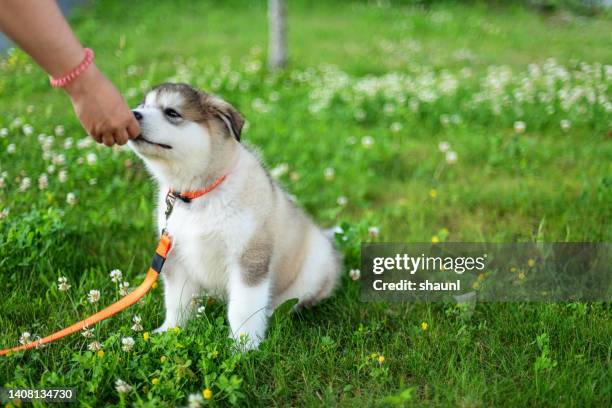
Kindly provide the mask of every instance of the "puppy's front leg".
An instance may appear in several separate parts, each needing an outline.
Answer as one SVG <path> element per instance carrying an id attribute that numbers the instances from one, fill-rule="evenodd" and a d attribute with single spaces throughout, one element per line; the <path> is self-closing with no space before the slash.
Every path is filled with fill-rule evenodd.
<path id="1" fill-rule="evenodd" d="M 257 270 L 251 269 L 255 266 L 242 263 L 233 267 L 230 272 L 229 287 L 228 318 L 232 336 L 241 347 L 248 350 L 257 348 L 259 344 L 264 338 L 267 325 L 267 310 L 269 306 L 270 290 L 270 282 L 267 263 L 262 266 L 260 262 L 259 268 L 266 268 Z"/>
<path id="2" fill-rule="evenodd" d="M 153 332 L 155 333 L 164 332 L 171 328 L 185 324 L 189 316 L 192 297 L 198 293 L 198 287 L 188 277 L 187 273 L 179 265 L 173 264 L 168 267 L 162 274 L 164 280 L 166 316 L 164 323 Z"/>

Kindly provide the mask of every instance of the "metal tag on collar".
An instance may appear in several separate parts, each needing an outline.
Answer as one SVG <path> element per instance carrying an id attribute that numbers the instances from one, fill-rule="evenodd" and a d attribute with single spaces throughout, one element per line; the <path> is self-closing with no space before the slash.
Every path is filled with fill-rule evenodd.
<path id="1" fill-rule="evenodd" d="M 166 209 L 165 214 L 166 220 L 168 219 L 173 210 L 175 202 L 177 197 L 170 191 L 168 191 L 165 201 L 166 203 Z"/>

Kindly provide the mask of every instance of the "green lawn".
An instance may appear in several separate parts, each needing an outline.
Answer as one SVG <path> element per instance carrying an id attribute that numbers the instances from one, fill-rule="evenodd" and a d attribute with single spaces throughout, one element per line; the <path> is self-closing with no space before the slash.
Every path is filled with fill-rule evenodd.
<path id="1" fill-rule="evenodd" d="M 132 330 L 132 316 L 140 315 L 145 333 L 160 325 L 164 315 L 161 285 L 131 309 L 96 326 L 94 340 L 75 335 L 45 348 L 0 359 L 0 387 L 76 387 L 80 405 L 186 406 L 189 394 L 212 391 L 211 404 L 250 406 L 371 406 L 401 404 L 448 406 L 609 406 L 612 402 L 612 311 L 609 303 L 479 303 L 472 311 L 449 303 L 360 303 L 359 284 L 348 277 L 348 270 L 359 267 L 359 243 L 369 241 L 610 242 L 612 238 L 612 64 L 612 19 L 608 16 L 584 17 L 561 13 L 543 15 L 527 9 L 443 4 L 431 8 L 367 3 L 291 1 L 289 13 L 291 65 L 284 73 L 270 74 L 265 69 L 267 30 L 265 2 L 131 2 L 129 6 L 105 0 L 75 14 L 71 20 L 82 42 L 96 51 L 97 63 L 135 106 L 149 87 L 167 80 L 186 82 L 218 94 L 239 107 L 249 122 L 242 139 L 260 149 L 264 160 L 305 209 L 323 226 L 345 224 L 345 274 L 336 296 L 314 309 L 295 316 L 282 309 L 274 315 L 267 339 L 258 352 L 235 354 L 228 339 L 224 304 L 204 298 L 197 300 L 203 310 L 182 330 L 148 338 Z M 108 273 L 117 267 L 134 287 L 143 279 L 156 243 L 152 199 L 155 187 L 140 161 L 127 149 L 110 149 L 89 145 L 66 96 L 49 88 L 46 75 L 19 51 L 0 61 L 0 331 L 0 348 L 16 344 L 23 332 L 43 336 L 90 314 L 118 298 L 118 289 Z M 121 338 L 131 336 L 136 340 L 133 351 L 122 351 Z M 125 395 L 114 390 L 118 378 L 134 387 Z M 64 275 L 72 287 L 66 292 L 58 291 L 57 278 Z M 100 303 L 87 303 L 87 292 L 100 289 Z M 103 353 L 87 351 L 93 340 L 101 342 Z M 447 141 L 457 160 L 438 148 Z M 379 227 L 379 237 L 368 236 L 369 227 Z M 67 203 L 68 193 L 75 195 L 76 204 Z"/>

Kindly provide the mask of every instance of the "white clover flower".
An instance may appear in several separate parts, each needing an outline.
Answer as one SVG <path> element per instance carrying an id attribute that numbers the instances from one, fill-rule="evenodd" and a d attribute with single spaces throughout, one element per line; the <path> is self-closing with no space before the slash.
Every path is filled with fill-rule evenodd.
<path id="1" fill-rule="evenodd" d="M 78 159 L 77 157 L 76 163 L 79 165 L 83 165 L 81 164 L 85 163 L 85 158 L 81 157 L 80 157 Z"/>
<path id="2" fill-rule="evenodd" d="M 91 351 L 95 352 L 101 350 L 102 348 L 102 344 L 98 341 L 94 341 L 88 345 L 88 350 Z"/>
<path id="3" fill-rule="evenodd" d="M 69 290 L 71 286 L 66 282 L 68 282 L 66 277 L 64 276 L 60 276 L 58 279 L 58 290 L 64 292 Z"/>
<path id="4" fill-rule="evenodd" d="M 395 133 L 399 133 L 402 129 L 403 127 L 401 123 L 399 122 L 393 122 L 390 126 L 390 128 L 391 132 Z"/>
<path id="5" fill-rule="evenodd" d="M 64 126 L 60 125 L 57 125 L 54 130 L 55 135 L 59 136 L 63 136 L 65 132 Z"/>
<path id="6" fill-rule="evenodd" d="M 121 341 L 122 345 L 122 349 L 124 352 L 128 352 L 132 350 L 135 344 L 135 342 L 133 338 L 131 337 L 123 337 Z"/>
<path id="7" fill-rule="evenodd" d="M 335 171 L 334 168 L 330 167 L 324 169 L 324 178 L 329 181 L 333 179 L 335 175 Z"/>
<path id="8" fill-rule="evenodd" d="M 450 116 L 446 114 L 442 114 L 441 116 L 440 114 L 440 123 L 444 126 L 446 127 L 447 126 L 450 124 Z"/>
<path id="9" fill-rule="evenodd" d="M 6 150 L 8 154 L 14 154 L 16 150 L 16 148 L 15 144 L 12 144 L 12 143 L 7 146 L 7 150 Z"/>
<path id="10" fill-rule="evenodd" d="M 369 136 L 364 136 L 361 141 L 362 146 L 367 149 L 371 148 L 374 143 L 374 140 L 371 136 L 367 135 Z"/>
<path id="11" fill-rule="evenodd" d="M 32 134 L 34 129 L 33 128 L 30 124 L 25 124 L 22 128 L 24 135 L 29 136 Z"/>
<path id="12" fill-rule="evenodd" d="M 379 235 L 380 231 L 379 227 L 373 226 L 372 226 L 368 228 L 368 235 L 372 238 L 377 238 Z"/>
<path id="13" fill-rule="evenodd" d="M 66 150 L 70 149 L 73 145 L 73 139 L 69 137 L 64 140 L 64 142 L 63 146 L 65 150 Z"/>
<path id="14" fill-rule="evenodd" d="M 351 269 L 349 272 L 349 277 L 353 280 L 355 281 L 360 279 L 360 277 L 361 273 L 359 269 Z"/>
<path id="15" fill-rule="evenodd" d="M 132 388 L 133 387 L 121 379 L 117 379 L 115 383 L 115 388 L 118 393 L 120 393 L 124 394 L 130 392 Z"/>
<path id="16" fill-rule="evenodd" d="M 521 134 L 525 132 L 526 128 L 526 123 L 522 121 L 516 121 L 513 126 L 516 133 Z"/>
<path id="17" fill-rule="evenodd" d="M 97 156 L 95 153 L 91 152 L 86 155 L 86 157 L 87 163 L 90 165 L 95 165 L 97 161 Z"/>
<path id="18" fill-rule="evenodd" d="M 2 138 L 6 138 L 4 137 L 8 136 L 9 132 L 7 128 L 3 128 L 1 129 L 0 130 L 0 137 Z"/>
<path id="19" fill-rule="evenodd" d="M 560 121 L 560 125 L 561 129 L 565 132 L 567 132 L 569 131 L 571 127 L 571 123 L 569 120 L 565 119 Z"/>
<path id="20" fill-rule="evenodd" d="M 356 137 L 352 136 L 351 136 L 347 138 L 347 144 L 350 145 L 354 145 L 358 142 L 357 141 Z"/>
<path id="21" fill-rule="evenodd" d="M 19 192 L 24 192 L 28 190 L 31 185 L 31 179 L 28 177 L 24 177 L 20 183 Z"/>
<path id="22" fill-rule="evenodd" d="M 300 178 L 299 172 L 293 171 L 289 173 L 289 179 L 294 182 L 299 180 Z"/>
<path id="23" fill-rule="evenodd" d="M 122 281 L 122 271 L 118 269 L 115 269 L 111 271 L 109 275 L 110 275 L 112 282 L 117 283 Z"/>
<path id="24" fill-rule="evenodd" d="M 343 206 L 347 205 L 348 201 L 348 199 L 344 196 L 339 196 L 337 199 L 337 204 L 341 206 Z"/>
<path id="25" fill-rule="evenodd" d="M 75 193 L 71 192 L 67 194 L 66 198 L 66 202 L 71 206 L 76 204 L 76 197 Z"/>
<path id="26" fill-rule="evenodd" d="M 354 118 L 358 121 L 363 121 L 366 117 L 366 113 L 364 110 L 360 109 L 356 109 L 354 112 Z"/>
<path id="27" fill-rule="evenodd" d="M 277 179 L 283 175 L 288 172 L 289 167 L 287 163 L 281 163 L 270 171 L 270 175 L 274 178 Z"/>
<path id="28" fill-rule="evenodd" d="M 126 296 L 128 293 L 129 295 L 129 286 L 130 286 L 129 282 L 125 281 L 119 285 L 119 291 L 121 296 Z"/>
<path id="29" fill-rule="evenodd" d="M 133 319 L 134 324 L 131 327 L 133 331 L 138 332 L 142 331 L 143 330 L 143 326 L 142 326 L 140 317 L 138 316 L 134 316 Z"/>
<path id="30" fill-rule="evenodd" d="M 55 172 L 56 168 L 53 164 L 52 164 L 47 167 L 47 171 L 49 174 L 53 174 Z"/>
<path id="31" fill-rule="evenodd" d="M 66 170 L 60 170 L 60 172 L 58 174 L 58 179 L 61 183 L 65 183 L 67 180 L 67 174 Z"/>
<path id="32" fill-rule="evenodd" d="M 456 152 L 452 151 L 448 151 L 447 153 L 446 151 L 445 159 L 448 164 L 454 164 L 457 162 L 458 156 Z"/>
<path id="33" fill-rule="evenodd" d="M 88 184 L 92 186 L 96 185 L 97 183 L 97 178 L 92 178 L 88 180 Z"/>
<path id="34" fill-rule="evenodd" d="M 78 141 L 77 144 L 77 148 L 82 149 L 84 149 L 90 146 L 93 142 L 91 138 L 92 137 L 86 136 Z"/>
<path id="35" fill-rule="evenodd" d="M 199 315 L 202 315 L 204 312 L 205 314 L 206 306 L 199 306 L 197 309 L 196 313 Z"/>
<path id="36" fill-rule="evenodd" d="M 43 173 L 38 178 L 38 185 L 40 190 L 44 190 L 48 188 L 48 179 L 47 174 Z"/>
<path id="37" fill-rule="evenodd" d="M 450 143 L 446 141 L 442 141 L 438 144 L 438 148 L 440 152 L 445 153 L 450 150 Z"/>
<path id="38" fill-rule="evenodd" d="M 32 342 L 31 337 L 31 333 L 27 332 L 23 332 L 20 338 L 19 339 L 19 343 L 23 345 L 28 344 Z"/>
<path id="39" fill-rule="evenodd" d="M 200 408 L 202 405 L 204 401 L 203 402 L 203 397 L 201 394 L 197 393 L 193 393 L 188 396 L 188 408 Z"/>
<path id="40" fill-rule="evenodd" d="M 52 163 L 56 165 L 62 165 L 66 163 L 66 158 L 64 154 L 56 154 L 58 155 L 53 155 L 52 159 Z"/>
<path id="41" fill-rule="evenodd" d="M 1 211 L 0 212 L 0 219 L 2 219 L 8 217 L 9 213 L 10 213 L 10 209 L 9 208 L 5 208 Z"/>
<path id="42" fill-rule="evenodd" d="M 100 298 L 100 291 L 98 290 L 90 290 L 87 296 L 89 302 L 93 304 L 98 302 Z"/>
<path id="43" fill-rule="evenodd" d="M 95 336 L 94 333 L 94 328 L 90 328 L 86 327 L 82 329 L 82 336 L 89 339 L 89 338 L 93 338 Z"/>

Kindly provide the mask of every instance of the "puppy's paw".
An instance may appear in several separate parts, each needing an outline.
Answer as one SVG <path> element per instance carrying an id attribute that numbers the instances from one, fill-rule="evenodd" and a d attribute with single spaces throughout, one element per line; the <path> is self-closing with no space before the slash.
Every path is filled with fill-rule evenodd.
<path id="1" fill-rule="evenodd" d="M 157 334 L 162 333 L 168 331 L 171 327 L 168 323 L 164 322 L 161 326 L 154 330 L 153 331 L 152 333 Z"/>

